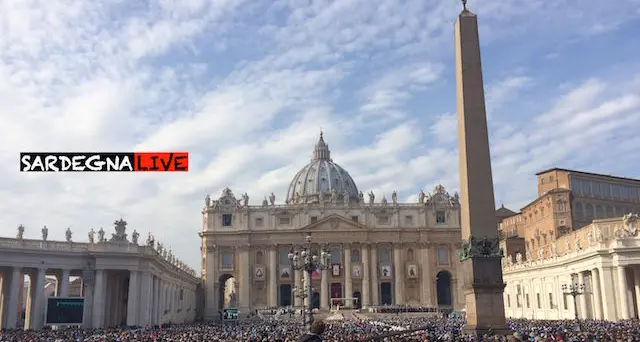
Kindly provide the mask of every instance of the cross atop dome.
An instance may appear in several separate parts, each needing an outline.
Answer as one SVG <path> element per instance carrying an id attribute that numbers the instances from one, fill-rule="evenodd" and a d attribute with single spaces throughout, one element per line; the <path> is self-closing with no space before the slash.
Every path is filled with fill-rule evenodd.
<path id="1" fill-rule="evenodd" d="M 325 142 L 323 138 L 323 133 L 321 129 L 319 140 L 315 147 L 312 161 L 321 160 L 331 160 L 330 153 L 328 146 Z"/>

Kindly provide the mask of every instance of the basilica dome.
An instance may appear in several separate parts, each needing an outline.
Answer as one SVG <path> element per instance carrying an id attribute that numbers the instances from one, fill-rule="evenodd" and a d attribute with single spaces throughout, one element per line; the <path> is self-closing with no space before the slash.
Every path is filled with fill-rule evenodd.
<path id="1" fill-rule="evenodd" d="M 291 182 L 287 192 L 286 199 L 286 204 L 309 203 L 316 203 L 326 201 L 331 201 L 343 203 L 355 201 L 359 201 L 359 192 L 355 183 L 347 171 L 333 161 L 330 157 L 330 151 L 327 144 L 323 141 L 323 134 L 321 133 L 320 138 L 315 147 L 313 157 L 310 163 L 297 172 L 295 176 Z"/>

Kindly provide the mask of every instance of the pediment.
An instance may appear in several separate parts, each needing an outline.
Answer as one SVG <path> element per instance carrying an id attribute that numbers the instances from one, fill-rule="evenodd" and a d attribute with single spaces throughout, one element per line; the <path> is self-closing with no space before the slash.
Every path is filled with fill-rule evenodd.
<path id="1" fill-rule="evenodd" d="M 319 220 L 306 226 L 301 227 L 297 230 L 312 231 L 357 231 L 366 230 L 366 226 L 358 222 L 355 222 L 337 214 L 333 214 L 329 216 Z"/>

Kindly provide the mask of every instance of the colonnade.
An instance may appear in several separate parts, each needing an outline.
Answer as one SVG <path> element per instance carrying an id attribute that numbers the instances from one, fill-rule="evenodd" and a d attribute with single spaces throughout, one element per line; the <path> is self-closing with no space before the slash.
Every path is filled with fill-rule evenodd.
<path id="1" fill-rule="evenodd" d="M 45 324 L 46 298 L 44 288 L 46 275 L 52 273 L 58 277 L 58 284 L 55 295 L 59 297 L 68 297 L 70 276 L 78 276 L 82 278 L 82 286 L 81 295 L 84 299 L 83 326 L 96 328 L 125 325 L 132 326 L 142 326 L 169 323 L 183 323 L 195 320 L 196 310 L 196 286 L 172 277 L 146 270 L 130 270 L 92 269 L 78 270 L 38 268 L 5 267 L 1 269 L 0 327 L 12 330 L 21 326 L 20 318 L 24 276 L 28 275 L 30 279 L 28 292 L 26 297 L 24 329 L 41 329 Z"/>
<path id="2" fill-rule="evenodd" d="M 530 277 L 521 280 L 509 279 L 505 293 L 505 300 L 507 316 L 517 318 L 548 319 L 571 319 L 577 316 L 579 319 L 618 320 L 640 317 L 640 266 L 634 265 L 613 265 L 596 267 L 584 270 L 576 271 L 568 275 L 538 273 L 537 277 Z M 574 303 L 574 299 L 569 289 L 563 289 L 562 285 L 578 285 Z"/>

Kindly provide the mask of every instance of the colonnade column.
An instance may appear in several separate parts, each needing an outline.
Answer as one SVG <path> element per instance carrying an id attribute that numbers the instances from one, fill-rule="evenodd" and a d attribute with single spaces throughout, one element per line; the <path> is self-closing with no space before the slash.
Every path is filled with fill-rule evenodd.
<path id="1" fill-rule="evenodd" d="M 640 317 L 640 268 L 635 268 L 634 270 L 633 268 L 634 280 L 634 287 L 636 298 L 637 312 Z"/>
<path id="2" fill-rule="evenodd" d="M 37 330 L 41 329 L 44 325 L 45 303 L 45 296 L 44 289 L 46 269 L 42 268 L 38 268 L 36 271 L 36 279 L 32 294 L 34 296 L 33 305 L 31 313 L 31 329 Z"/>
<path id="3" fill-rule="evenodd" d="M 62 269 L 59 281 L 60 289 L 59 296 L 65 298 L 63 297 L 68 297 L 69 282 L 70 270 L 66 269 Z"/>
<path id="4" fill-rule="evenodd" d="M 362 307 L 366 308 L 370 306 L 370 270 L 369 253 L 369 249 L 367 244 L 362 244 L 361 247 L 362 265 L 361 267 L 363 275 L 362 280 L 362 289 L 361 293 Z"/>
<path id="5" fill-rule="evenodd" d="M 597 268 L 591 270 L 591 283 L 593 292 L 593 296 L 594 318 L 599 320 L 603 319 L 602 300 L 600 284 L 600 277 L 599 272 Z"/>
<path id="6" fill-rule="evenodd" d="M 218 264 L 217 257 L 217 253 L 215 246 L 206 246 L 206 257 L 205 261 L 206 265 L 205 294 L 205 306 L 203 315 L 205 320 L 215 320 L 218 316 L 218 296 L 217 287 L 219 287 L 216 269 Z M 159 297 L 161 297 L 163 292 L 161 290 L 162 282 L 159 278 Z M 158 312 L 158 322 L 160 322 L 163 312 Z M 163 310 L 162 306 L 160 309 Z"/>
<path id="7" fill-rule="evenodd" d="M 302 271 L 303 277 L 303 286 L 304 290 L 303 291 L 306 296 L 307 294 L 307 289 L 308 285 L 312 283 L 312 278 L 310 274 L 306 271 Z M 304 306 L 308 308 L 311 304 L 311 298 L 307 296 L 307 297 L 304 298 Z"/>
<path id="8" fill-rule="evenodd" d="M 95 281 L 94 295 L 93 308 L 93 317 L 92 322 L 94 328 L 100 328 L 104 326 L 105 320 L 105 307 L 106 285 L 106 271 L 101 269 L 96 270 Z"/>
<path id="9" fill-rule="evenodd" d="M 270 245 L 268 253 L 268 277 L 267 281 L 268 305 L 270 307 L 275 307 L 278 305 L 277 300 L 277 263 L 277 249 L 275 245 Z"/>
<path id="10" fill-rule="evenodd" d="M 404 287 L 404 271 L 402 259 L 402 245 L 398 243 L 393 245 L 394 271 L 394 301 L 396 305 L 402 304 L 404 301 L 403 295 L 405 290 Z"/>
<path id="11" fill-rule="evenodd" d="M 83 322 L 83 328 L 88 329 L 92 328 L 93 317 L 94 297 L 94 275 L 92 269 L 84 269 L 82 276 L 82 290 L 84 299 Z"/>
<path id="12" fill-rule="evenodd" d="M 21 268 L 17 267 L 13 267 L 10 278 L 10 282 L 8 283 L 3 280 L 4 284 L 10 286 L 8 293 L 8 298 L 5 298 L 6 304 L 4 305 L 4 309 L 7 310 L 6 314 L 3 314 L 7 321 L 3 321 L 3 328 L 10 329 L 14 329 L 17 327 L 18 315 L 18 302 L 19 304 L 21 278 L 23 277 Z"/>
<path id="13" fill-rule="evenodd" d="M 578 297 L 578 317 L 585 319 L 588 319 L 589 317 L 587 310 L 587 300 L 586 293 L 584 293 Z M 585 284 L 584 278 L 584 272 L 580 271 L 582 272 L 578 272 L 578 284 L 583 285 L 581 284 Z"/>
<path id="14" fill-rule="evenodd" d="M 626 274 L 626 270 L 624 266 L 618 266 L 617 269 L 618 283 L 617 281 L 618 293 L 619 298 L 618 298 L 617 302 L 620 306 L 619 315 L 620 313 L 620 319 L 629 319 L 630 317 L 629 308 L 628 304 L 629 300 L 627 292 L 628 291 L 627 287 L 628 287 Z"/>
<path id="15" fill-rule="evenodd" d="M 421 260 L 421 274 L 420 272 L 422 288 L 420 292 L 421 302 L 428 306 L 432 306 L 432 290 L 431 267 L 429 255 L 429 243 L 423 243 L 420 250 Z"/>
<path id="16" fill-rule="evenodd" d="M 352 281 L 352 268 L 351 249 L 351 245 L 347 243 L 344 247 L 344 255 L 345 265 L 344 269 L 345 283 L 345 297 L 350 298 L 353 296 Z M 351 308 L 353 307 L 353 300 L 345 300 L 346 307 Z"/>
<path id="17" fill-rule="evenodd" d="M 138 314 L 141 310 L 138 304 L 140 298 L 139 271 L 130 271 L 129 279 L 129 283 L 127 305 L 127 326 L 138 326 Z"/>
<path id="18" fill-rule="evenodd" d="M 377 244 L 371 244 L 371 254 L 370 267 L 371 275 L 370 273 L 371 279 L 371 306 L 379 306 L 379 294 L 378 271 L 378 265 L 377 248 Z"/>

